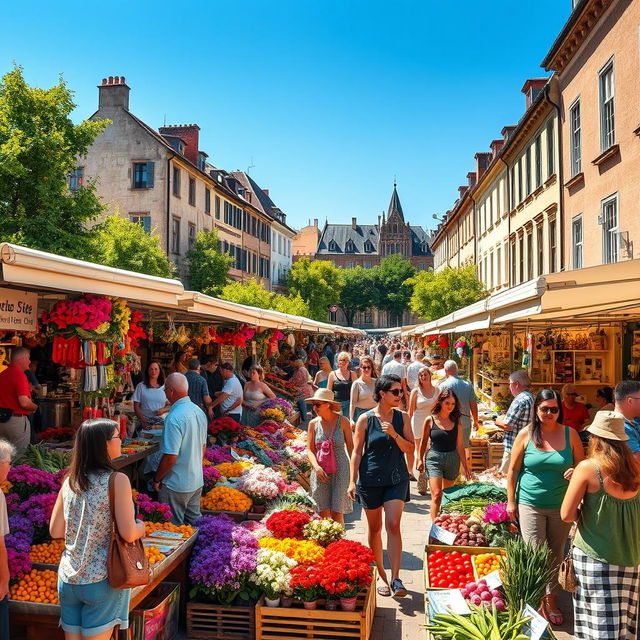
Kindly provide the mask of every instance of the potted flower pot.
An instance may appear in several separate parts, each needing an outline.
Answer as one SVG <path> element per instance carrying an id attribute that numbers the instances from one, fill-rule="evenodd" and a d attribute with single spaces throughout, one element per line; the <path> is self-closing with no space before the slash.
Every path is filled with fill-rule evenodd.
<path id="1" fill-rule="evenodd" d="M 283 595 L 282 597 L 281 595 L 281 606 L 287 608 L 292 606 L 293 602 L 293 598 L 290 596 Z"/>
<path id="2" fill-rule="evenodd" d="M 333 611 L 337 610 L 338 606 L 338 601 L 334 599 L 327 599 L 325 602 L 325 609 L 328 610 Z"/>
<path id="3" fill-rule="evenodd" d="M 312 600 L 314 601 L 303 601 L 303 606 L 304 608 L 309 610 L 313 610 L 317 609 L 317 600 Z"/>
<path id="4" fill-rule="evenodd" d="M 273 599 L 272 599 L 265 597 L 265 602 L 267 607 L 271 607 L 275 608 L 276 607 L 280 607 L 281 601 L 280 597 Z"/>
<path id="5" fill-rule="evenodd" d="M 353 597 L 344 598 L 340 598 L 340 606 L 343 611 L 355 611 L 356 607 L 357 597 L 353 595 Z"/>

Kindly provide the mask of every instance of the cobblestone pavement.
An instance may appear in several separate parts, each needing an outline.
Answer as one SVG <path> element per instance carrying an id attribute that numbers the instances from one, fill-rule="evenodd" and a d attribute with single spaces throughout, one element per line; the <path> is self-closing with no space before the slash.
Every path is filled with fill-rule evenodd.
<path id="1" fill-rule="evenodd" d="M 425 640 L 423 556 L 431 523 L 429 515 L 429 496 L 424 497 L 417 494 L 416 484 L 411 482 L 411 500 L 407 505 L 403 514 L 402 524 L 403 538 L 403 553 L 401 577 L 409 593 L 408 597 L 398 600 L 378 596 L 377 601 L 378 606 L 370 640 Z M 366 520 L 357 502 L 354 506 L 354 512 L 346 517 L 348 538 L 367 544 L 366 529 Z M 571 616 L 571 600 L 568 593 L 559 601 L 566 619 L 562 629 L 554 631 L 557 640 L 572 640 L 573 636 L 569 632 L 573 627 Z"/>

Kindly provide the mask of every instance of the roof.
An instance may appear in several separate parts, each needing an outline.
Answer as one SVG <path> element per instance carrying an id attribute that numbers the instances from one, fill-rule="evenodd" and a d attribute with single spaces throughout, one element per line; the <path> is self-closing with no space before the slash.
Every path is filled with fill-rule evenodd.
<path id="1" fill-rule="evenodd" d="M 392 213 L 396 212 L 403 221 L 404 219 L 403 210 L 398 195 L 396 183 L 394 181 L 394 186 L 392 195 L 388 211 L 387 219 L 391 217 Z"/>

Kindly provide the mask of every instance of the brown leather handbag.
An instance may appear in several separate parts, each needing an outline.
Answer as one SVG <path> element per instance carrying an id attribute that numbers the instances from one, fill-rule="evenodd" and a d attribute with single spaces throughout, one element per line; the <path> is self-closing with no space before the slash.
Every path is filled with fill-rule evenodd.
<path id="1" fill-rule="evenodd" d="M 114 489 L 115 473 L 111 473 L 109 480 L 108 491 L 112 523 L 112 527 L 107 566 L 108 583 L 114 588 L 119 589 L 131 588 L 148 584 L 150 577 L 149 565 L 141 539 L 128 543 L 120 535 L 118 531 L 115 514 L 115 494 Z"/>

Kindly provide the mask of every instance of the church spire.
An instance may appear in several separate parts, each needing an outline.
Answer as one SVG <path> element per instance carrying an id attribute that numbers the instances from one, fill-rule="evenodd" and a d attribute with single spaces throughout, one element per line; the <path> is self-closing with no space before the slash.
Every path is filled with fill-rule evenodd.
<path id="1" fill-rule="evenodd" d="M 402 207 L 399 198 L 397 190 L 397 184 L 394 178 L 394 184 L 393 191 L 388 211 L 387 219 L 391 218 L 392 214 L 395 212 L 398 214 L 402 221 L 404 221 L 404 217 Z"/>

